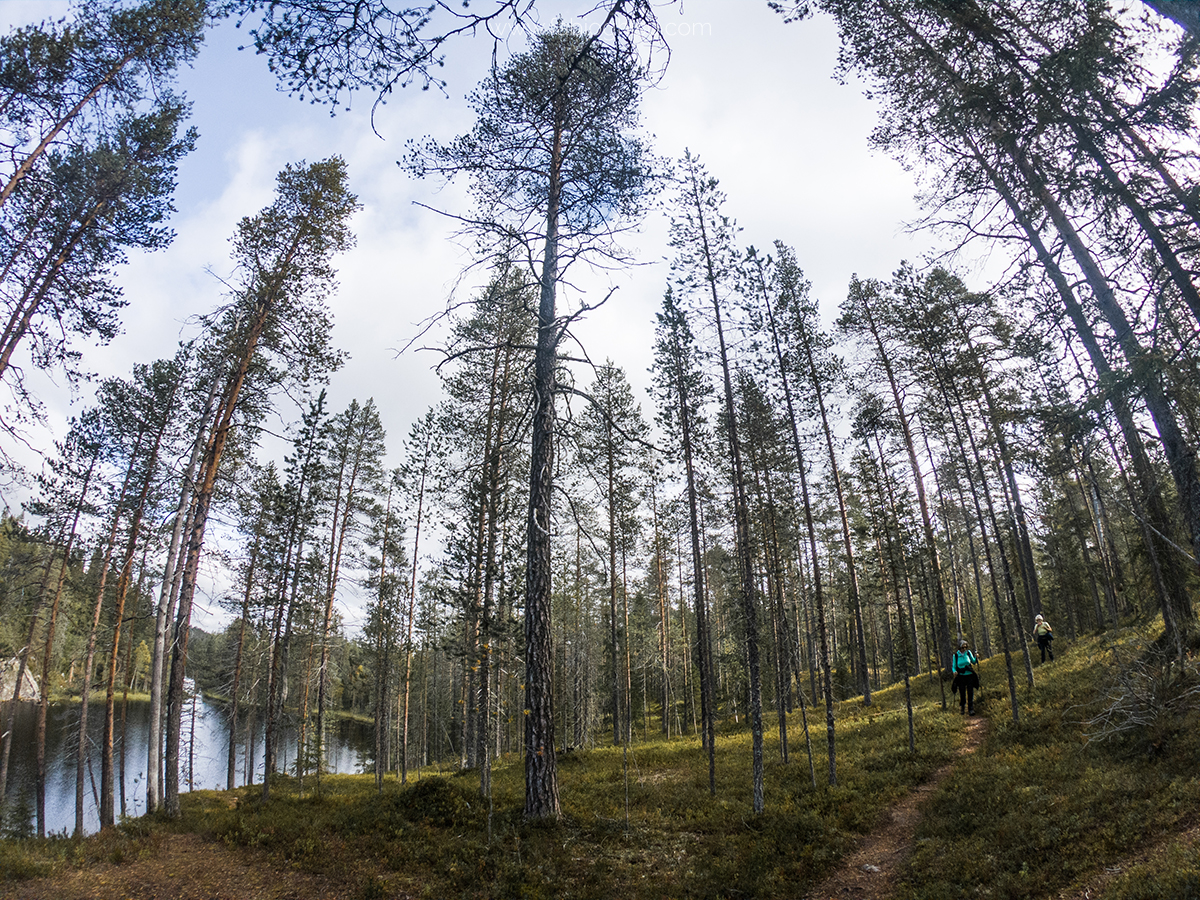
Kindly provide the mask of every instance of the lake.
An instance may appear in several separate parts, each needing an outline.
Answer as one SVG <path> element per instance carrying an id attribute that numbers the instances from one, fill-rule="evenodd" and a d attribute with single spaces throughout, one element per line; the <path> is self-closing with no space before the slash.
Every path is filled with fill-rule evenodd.
<path id="1" fill-rule="evenodd" d="M 226 706 L 198 698 L 184 708 L 180 774 L 180 789 L 225 789 L 227 774 L 228 727 Z M 46 801 L 47 833 L 70 833 L 74 830 L 79 704 L 52 704 L 48 714 L 46 746 L 47 770 Z M 126 815 L 137 817 L 146 811 L 146 771 L 149 724 L 149 701 L 129 701 L 126 715 L 123 782 L 121 776 L 121 705 L 118 699 L 114 752 L 116 807 L 118 817 L 121 813 L 121 794 L 123 789 Z M 11 830 L 14 824 L 12 817 L 33 819 L 36 808 L 36 704 L 22 702 L 18 707 L 9 770 L 5 823 Z M 374 745 L 373 729 L 368 724 L 339 718 L 327 725 L 326 754 L 328 772 L 351 773 L 371 770 Z M 90 833 L 99 830 L 98 800 L 104 713 L 102 695 L 99 703 L 89 705 L 88 726 L 90 748 L 84 795 L 85 830 Z M 296 729 L 288 726 L 279 740 L 278 767 L 292 772 L 296 757 Z M 255 733 L 254 770 L 249 781 L 262 783 L 264 734 L 260 714 Z M 240 786 L 246 782 L 245 711 L 240 714 L 236 784 Z M 2 704 L 3 716 L 7 717 L 9 703 Z"/>

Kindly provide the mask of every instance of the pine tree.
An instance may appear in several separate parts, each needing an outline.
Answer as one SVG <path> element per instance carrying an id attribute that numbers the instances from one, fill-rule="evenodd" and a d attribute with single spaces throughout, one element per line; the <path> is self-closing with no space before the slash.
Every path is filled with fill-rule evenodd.
<path id="1" fill-rule="evenodd" d="M 671 232 L 671 244 L 677 255 L 672 267 L 682 291 L 710 314 L 718 343 L 718 354 L 724 394 L 724 425 L 732 484 L 738 569 L 740 574 L 739 607 L 745 633 L 751 728 L 752 732 L 753 806 L 755 813 L 762 813 L 764 806 L 761 685 L 758 631 L 758 602 L 741 442 L 738 433 L 732 372 L 722 311 L 733 285 L 737 262 L 733 242 L 736 226 L 721 210 L 725 198 L 717 183 L 690 152 L 685 155 Z"/>
<path id="2" fill-rule="evenodd" d="M 669 286 L 665 293 L 661 311 L 657 315 L 654 375 L 657 421 L 667 437 L 666 446 L 676 448 L 676 461 L 683 466 L 691 553 L 692 598 L 696 627 L 696 658 L 699 671 L 702 745 L 707 752 L 710 794 L 715 797 L 715 684 L 711 627 L 709 622 L 699 505 L 700 488 L 697 467 L 705 438 L 704 401 L 710 392 L 698 357 L 699 352 L 687 318 L 676 302 L 673 292 Z"/>
<path id="3" fill-rule="evenodd" d="M 334 484 L 334 501 L 332 510 L 320 640 L 321 652 L 318 673 L 318 700 L 315 744 L 318 761 L 318 784 L 324 757 L 324 715 L 328 700 L 329 679 L 330 639 L 335 598 L 346 552 L 356 553 L 360 540 L 359 535 L 368 525 L 370 519 L 378 516 L 377 502 L 385 480 L 383 461 L 386 434 L 372 398 L 363 405 L 354 400 L 344 412 L 332 417 L 328 444 L 332 455 L 326 462 L 326 470 L 336 474 Z"/>
<path id="4" fill-rule="evenodd" d="M 560 319 L 557 309 L 558 288 L 571 262 L 581 258 L 613 260 L 621 257 L 615 238 L 620 228 L 640 217 L 653 175 L 651 158 L 637 131 L 641 71 L 627 46 L 610 46 L 573 28 L 562 26 L 534 35 L 532 48 L 503 65 L 469 99 L 478 117 L 473 131 L 444 146 L 430 140 L 411 150 L 407 165 L 418 176 L 469 174 L 478 209 L 472 227 L 491 246 L 509 257 L 515 240 L 527 258 L 541 261 L 530 274 L 539 291 L 534 367 L 525 613 L 526 817 L 532 819 L 559 817 L 555 753 L 550 609 L 552 594 L 552 512 L 558 349 L 571 319 Z"/>
<path id="5" fill-rule="evenodd" d="M 1183 174 L 1195 151 L 1176 151 L 1197 91 L 1194 71 L 1184 65 L 1156 80 L 1141 61 L 1150 50 L 1144 32 L 1134 32 L 1104 4 L 1064 5 L 1015 0 L 1000 3 L 880 2 L 865 15 L 860 5 L 828 0 L 815 4 L 837 17 L 843 40 L 843 67 L 867 73 L 885 102 L 874 142 L 882 148 L 938 168 L 938 188 L 930 197 L 934 218 L 964 223 L 968 234 L 996 233 L 1017 237 L 1051 282 L 1054 296 L 1087 350 L 1097 384 L 1117 368 L 1106 356 L 1090 310 L 1097 312 L 1154 424 L 1174 482 L 1178 510 L 1200 559 L 1200 479 L 1195 446 L 1163 388 L 1163 356 L 1150 348 L 1160 340 L 1155 321 L 1141 321 L 1138 312 L 1149 300 L 1195 316 L 1198 296 L 1184 265 L 1200 221 Z M 1175 591 L 1163 611 L 1168 634 L 1178 653 L 1196 618 L 1185 593 Z M 1136 426 L 1126 418 L 1123 429 L 1131 455 L 1138 457 Z M 809 4 L 775 4 L 801 14 Z"/>
<path id="6" fill-rule="evenodd" d="M 838 324 L 846 333 L 861 335 L 863 341 L 869 345 L 874 356 L 874 361 L 883 371 L 892 396 L 896 420 L 899 424 L 917 495 L 934 599 L 934 613 L 937 617 L 939 657 L 943 664 L 950 659 L 950 637 L 946 614 L 947 605 L 942 578 L 942 567 L 923 475 L 917 459 L 915 443 L 910 422 L 911 413 L 906 410 L 891 355 L 884 343 L 874 310 L 880 299 L 881 286 L 874 282 L 861 282 L 854 277 Z"/>
<path id="7" fill-rule="evenodd" d="M 216 354 L 228 361 L 216 411 L 206 427 L 207 441 L 199 474 L 180 595 L 170 678 L 165 797 L 168 814 L 178 816 L 178 762 L 184 676 L 192 606 L 209 510 L 220 463 L 248 380 L 266 394 L 275 384 L 319 378 L 339 364 L 341 356 L 330 348 L 330 322 L 323 301 L 335 278 L 329 258 L 353 244 L 346 221 L 359 204 L 347 188 L 345 163 L 337 157 L 306 166 L 289 166 L 277 176 L 277 202 L 254 217 L 242 219 L 234 239 L 234 254 L 243 270 L 243 279 L 231 305 L 214 318 L 213 339 Z"/>
<path id="8" fill-rule="evenodd" d="M 841 376 L 841 365 L 831 352 L 832 340 L 819 329 L 817 304 L 811 296 L 809 286 L 791 248 L 777 241 L 775 245 L 777 255 L 772 282 L 769 286 L 761 267 L 763 263 L 752 250 L 749 262 L 756 267 L 761 292 L 775 292 L 782 342 L 788 347 L 793 378 L 802 378 L 807 383 L 807 395 L 813 399 L 819 416 L 829 463 L 829 475 L 837 502 L 845 557 L 849 607 L 855 619 L 858 655 L 859 685 L 865 706 L 871 704 L 869 672 L 866 653 L 866 639 L 850 523 L 826 400 Z M 789 377 L 788 373 L 780 373 L 782 378 Z"/>
<path id="9" fill-rule="evenodd" d="M 161 96 L 169 92 L 166 83 L 177 68 L 191 60 L 198 51 L 207 21 L 206 0 L 147 0 L 131 7 L 94 0 L 85 0 L 70 25 L 44 24 L 21 28 L 0 39 L 0 89 L 6 94 L 0 121 L 0 143 L 13 167 L 1 175 L 0 206 L 4 205 L 52 147 L 64 142 L 81 146 L 83 136 L 105 118 L 100 110 L 124 109 L 132 112 L 145 95 Z"/>
<path id="10" fill-rule="evenodd" d="M 171 198 L 178 161 L 195 146 L 195 129 L 179 134 L 188 106 L 167 95 L 152 111 L 123 118 L 93 144 L 78 145 L 51 152 L 42 166 L 22 184 L 2 213 L 6 238 L 0 245 L 0 378 L 5 379 L 29 413 L 34 403 L 13 363 L 19 347 L 42 369 L 62 368 L 75 380 L 78 352 L 71 348 L 71 335 L 111 340 L 119 330 L 117 311 L 125 304 L 113 279 L 114 268 L 124 261 L 127 249 L 155 250 L 167 246 L 173 233 L 163 224 L 172 210 Z"/>
<path id="11" fill-rule="evenodd" d="M 414 423 L 405 444 L 404 460 L 398 469 L 397 475 L 414 523 L 413 533 L 412 568 L 407 581 L 407 602 L 404 643 L 405 661 L 400 757 L 401 784 L 407 783 L 410 727 L 410 708 L 414 647 L 413 638 L 416 621 L 416 605 L 422 529 L 427 513 L 427 503 L 437 490 L 444 453 L 443 435 L 436 423 L 434 409 L 430 410 Z"/>
<path id="12" fill-rule="evenodd" d="M 595 485 L 606 520 L 607 570 L 609 605 L 609 659 L 612 679 L 610 696 L 614 746 L 627 743 L 630 738 L 631 712 L 630 636 L 620 623 L 622 618 L 618 613 L 618 595 L 622 596 L 623 618 L 627 624 L 629 598 L 618 575 L 618 555 L 629 542 L 628 530 L 636 507 L 636 465 L 640 439 L 646 428 L 624 372 L 609 360 L 597 369 L 597 378 L 587 391 L 589 403 L 577 420 L 578 454 L 583 467 Z"/>

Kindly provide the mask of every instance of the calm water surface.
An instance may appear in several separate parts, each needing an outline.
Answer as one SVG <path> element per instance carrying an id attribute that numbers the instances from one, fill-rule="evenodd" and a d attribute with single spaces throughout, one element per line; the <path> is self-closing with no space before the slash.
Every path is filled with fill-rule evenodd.
<path id="1" fill-rule="evenodd" d="M 184 708 L 180 784 L 181 790 L 226 788 L 229 732 L 226 706 L 199 699 Z M 79 704 L 55 704 L 49 708 L 46 743 L 47 765 L 46 812 L 48 833 L 74 831 L 79 711 Z M 121 705 L 118 699 L 114 746 L 117 815 L 122 815 L 121 796 L 125 797 L 124 814 L 137 817 L 146 811 L 146 777 L 149 701 L 129 701 L 125 715 L 124 737 L 122 741 Z M 22 702 L 18 707 L 10 766 L 5 821 L 11 830 L 15 818 L 32 821 L 36 807 L 36 704 Z M 362 723 L 340 719 L 329 726 L 326 742 L 327 770 L 342 774 L 369 770 L 374 743 L 372 728 Z M 98 804 L 104 712 L 102 695 L 99 703 L 88 706 L 89 754 L 84 786 L 85 829 L 90 833 L 99 829 Z M 280 740 L 278 766 L 292 772 L 296 757 L 296 731 L 288 726 Z M 245 711 L 242 712 L 237 749 L 237 785 L 247 783 Z M 262 783 L 264 734 L 260 723 L 256 725 L 253 751 L 254 769 L 248 780 Z M 3 714 L 6 719 L 9 703 L 4 703 Z"/>

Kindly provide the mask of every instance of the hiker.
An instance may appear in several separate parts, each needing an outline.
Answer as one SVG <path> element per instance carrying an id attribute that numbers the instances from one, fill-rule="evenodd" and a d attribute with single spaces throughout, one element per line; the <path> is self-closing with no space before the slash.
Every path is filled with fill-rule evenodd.
<path id="1" fill-rule="evenodd" d="M 976 669 L 978 662 L 977 657 L 968 647 L 968 643 L 965 638 L 959 641 L 958 649 L 953 655 L 951 668 L 954 678 L 952 684 L 952 691 L 957 691 L 960 696 L 960 708 L 963 714 L 975 716 L 974 693 L 980 682 Z"/>
<path id="2" fill-rule="evenodd" d="M 1039 648 L 1041 652 L 1041 662 L 1046 663 L 1047 652 L 1051 661 L 1055 660 L 1052 646 L 1053 638 L 1053 631 L 1051 626 L 1040 614 L 1036 616 L 1033 631 Z"/>

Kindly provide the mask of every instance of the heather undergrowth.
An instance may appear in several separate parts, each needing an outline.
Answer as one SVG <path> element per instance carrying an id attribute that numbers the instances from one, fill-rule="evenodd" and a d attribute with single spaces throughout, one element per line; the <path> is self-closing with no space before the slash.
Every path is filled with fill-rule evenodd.
<path id="1" fill-rule="evenodd" d="M 324 778 L 320 794 L 298 797 L 291 779 L 278 779 L 269 803 L 258 802 L 256 790 L 243 790 L 234 806 L 219 792 L 190 797 L 185 814 L 191 827 L 233 844 L 262 848 L 301 868 L 347 880 L 363 898 L 408 895 L 432 897 L 613 898 L 792 897 L 828 872 L 893 802 L 949 761 L 961 740 L 961 717 L 941 710 L 941 687 L 931 678 L 917 683 L 916 754 L 908 751 L 907 720 L 899 688 L 875 693 L 871 707 L 845 703 L 837 711 L 837 786 L 829 786 L 824 717 L 809 715 L 814 760 L 810 768 L 798 709 L 789 718 L 790 762 L 782 762 L 777 728 L 766 735 L 766 813 L 756 817 L 752 810 L 751 739 L 743 725 L 717 735 L 716 796 L 710 795 L 706 759 L 694 737 L 637 741 L 629 748 L 603 747 L 560 754 L 558 771 L 564 818 L 553 826 L 523 823 L 523 771 L 518 756 L 495 763 L 491 803 L 479 794 L 479 772 L 472 770 L 448 776 L 425 776 L 403 787 L 390 779 L 378 795 L 367 775 Z"/>
<path id="2" fill-rule="evenodd" d="M 977 753 L 956 756 L 964 734 L 957 709 L 942 710 L 943 684 L 928 676 L 913 680 L 916 752 L 911 754 L 901 687 L 875 692 L 871 707 L 850 701 L 837 707 L 837 785 L 829 785 L 823 709 L 808 711 L 813 754 L 811 770 L 798 710 L 789 716 L 790 761 L 783 763 L 774 716 L 766 722 L 766 812 L 756 817 L 751 804 L 751 740 L 744 722 L 717 734 L 716 796 L 709 793 L 707 762 L 695 736 L 636 740 L 630 748 L 602 747 L 559 754 L 559 779 L 563 818 L 553 825 L 523 823 L 523 769 L 518 755 L 495 761 L 492 798 L 480 796 L 478 771 L 416 773 L 405 786 L 390 776 L 379 793 L 371 775 L 325 776 L 319 784 L 278 777 L 266 803 L 259 787 L 184 795 L 184 818 L 175 822 L 139 819 L 111 834 L 75 841 L 0 841 L 0 870 L 7 879 L 27 878 L 61 869 L 138 858 L 173 830 L 189 831 L 264 854 L 265 863 L 320 874 L 347 885 L 347 897 L 514 898 L 797 898 L 830 872 L 899 799 L 953 759 L 955 768 L 926 804 L 900 896 L 933 900 L 964 897 L 1049 898 L 1080 884 L 1107 900 L 1199 899 L 1200 853 L 1171 838 L 1200 821 L 1200 718 L 1188 693 L 1195 670 L 1167 671 L 1137 708 L 1178 699 L 1173 717 L 1133 717 L 1121 728 L 1110 727 L 1130 704 L 1116 696 L 1131 663 L 1156 659 L 1136 632 L 1123 631 L 1061 647 L 1056 663 L 1037 667 L 1032 689 L 1020 673 L 1020 718 L 1012 721 L 1002 657 L 984 661 L 980 712 L 989 719 L 989 737 Z"/>
<path id="3" fill-rule="evenodd" d="M 1130 698 L 1120 697 L 1131 666 L 1160 665 L 1163 657 L 1132 630 L 1087 638 L 1061 650 L 1056 661 L 1035 668 L 1035 685 L 1029 689 L 1023 672 L 1019 721 L 996 698 L 991 704 L 991 732 L 983 749 L 960 761 L 925 809 L 914 852 L 907 867 L 907 896 L 922 900 L 987 896 L 1001 900 L 1057 896 L 1065 888 L 1086 884 L 1101 873 L 1123 871 L 1123 860 L 1195 824 L 1200 817 L 1200 714 L 1194 701 L 1184 702 L 1169 719 L 1148 716 L 1117 731 L 1104 727 Z M 1138 875 L 1106 880 L 1096 898 L 1197 898 L 1197 856 L 1194 848 L 1180 853 L 1165 852 L 1138 867 Z M 1146 703 L 1167 703 L 1188 692 L 1197 680 L 1193 661 L 1182 671 L 1173 665 L 1163 679 L 1172 685 Z M 1004 685 L 1003 660 L 995 657 L 984 664 L 982 674 L 987 685 Z"/>

